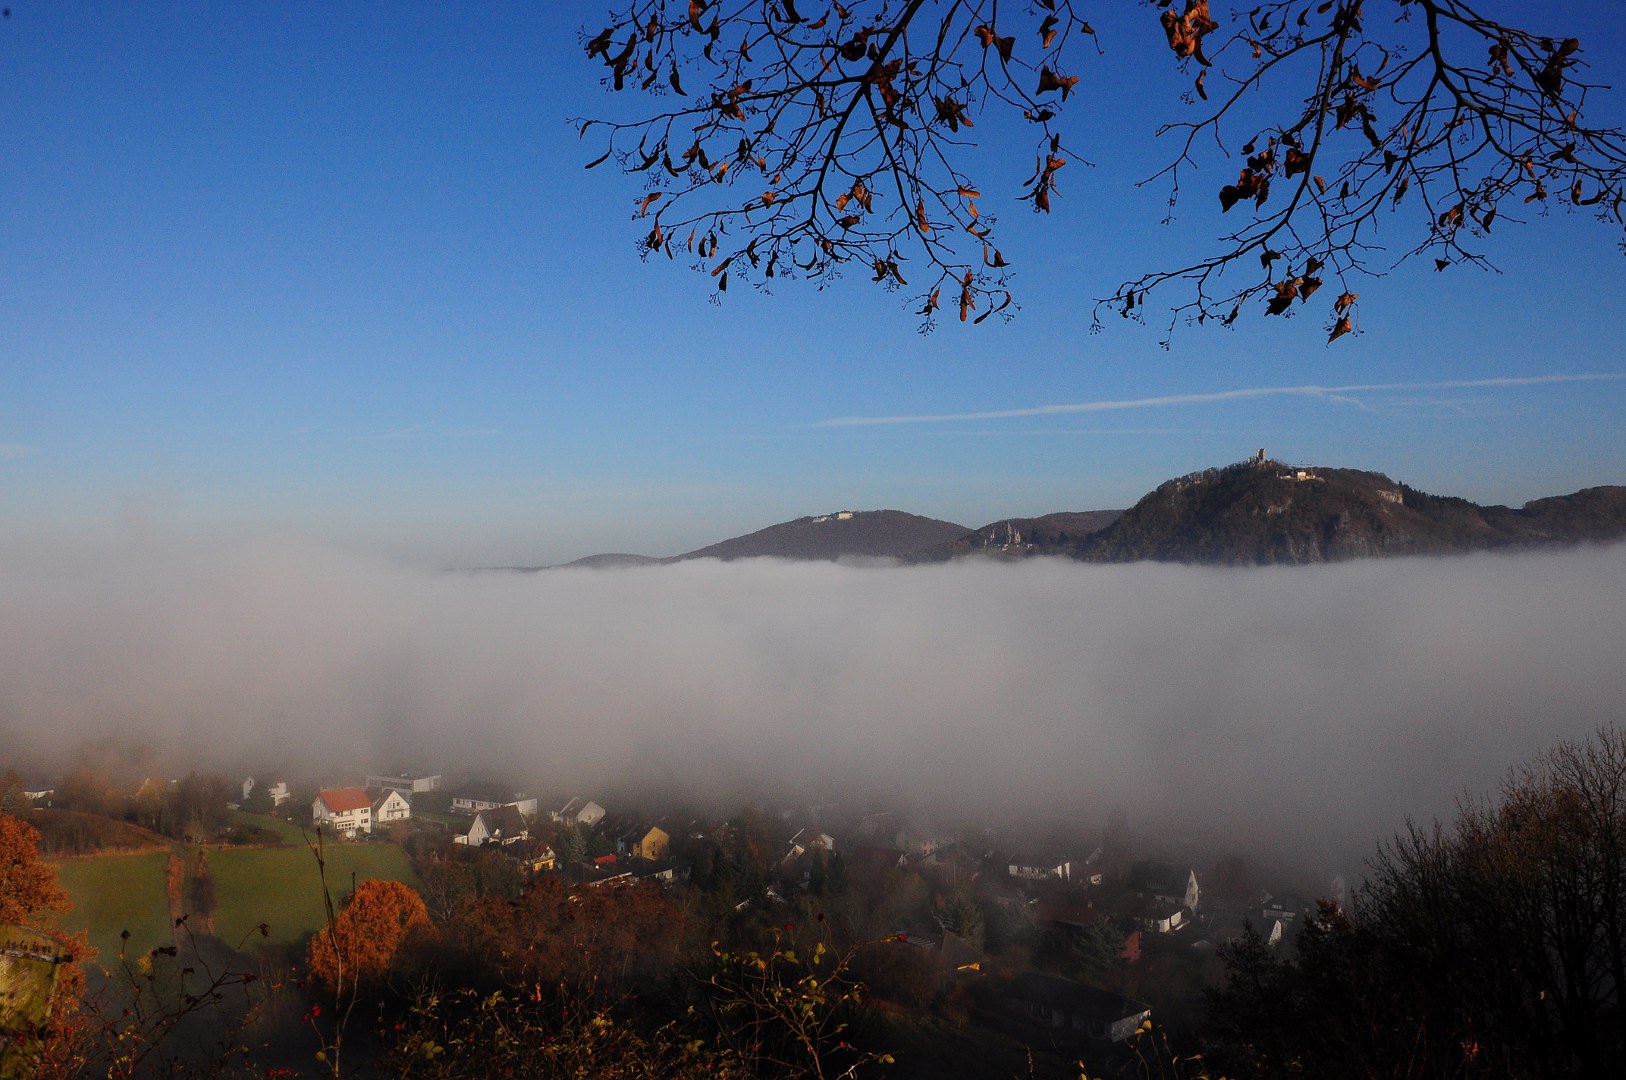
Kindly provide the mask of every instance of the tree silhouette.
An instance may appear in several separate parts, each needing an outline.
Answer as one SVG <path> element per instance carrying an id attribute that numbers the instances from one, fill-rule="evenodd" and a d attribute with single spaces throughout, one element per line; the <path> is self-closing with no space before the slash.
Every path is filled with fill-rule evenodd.
<path id="1" fill-rule="evenodd" d="M 1235 1075 L 1298 1076 L 1298 1063 L 1315 1062 L 1317 1075 L 1329 1077 L 1415 1076 L 1514 1077 L 1620 1076 L 1626 1066 L 1626 830 L 1626 733 L 1611 727 L 1582 742 L 1565 742 L 1509 775 L 1497 800 L 1465 803 L 1451 826 L 1411 827 L 1379 850 L 1349 912 L 1325 901 L 1300 934 L 1295 960 L 1274 957 L 1253 934 L 1226 949 L 1227 982 L 1211 995 L 1209 1061 Z"/>
<path id="2" fill-rule="evenodd" d="M 930 323 L 945 309 L 975 323 L 1011 308 L 1008 266 L 967 152 L 981 130 L 1015 127 L 1032 136 L 1034 166 L 1019 194 L 1039 214 L 1050 211 L 1067 164 L 1076 158 L 1063 125 L 1103 110 L 1075 93 L 1098 46 L 1095 31 L 1068 0 L 653 0 L 629 0 L 583 46 L 604 67 L 606 87 L 648 95 L 650 107 L 630 119 L 576 119 L 581 134 L 599 140 L 590 169 L 608 161 L 646 184 L 635 205 L 643 253 L 688 261 L 723 292 L 735 282 L 802 278 L 819 284 L 855 266 L 887 289 L 917 289 L 918 312 Z M 1626 138 L 1619 127 L 1593 124 L 1587 110 L 1596 91 L 1579 37 L 1522 29 L 1483 15 L 1467 0 L 1266 0 L 1245 14 L 1215 18 L 1207 0 L 1143 0 L 1146 45 L 1190 76 L 1189 116 L 1173 117 L 1159 132 L 1175 139 L 1170 162 L 1157 176 L 1178 200 L 1200 161 L 1217 164 L 1205 196 L 1237 219 L 1205 256 L 1130 278 L 1096 307 L 1138 317 L 1150 294 L 1177 285 L 1172 321 L 1232 323 L 1245 309 L 1283 316 L 1327 286 L 1329 342 L 1353 330 L 1361 277 L 1389 269 L 1373 235 L 1380 216 L 1395 216 L 1404 237 L 1401 258 L 1431 256 L 1437 269 L 1485 261 L 1483 242 L 1496 224 L 1559 205 L 1595 215 L 1616 229 L 1626 222 Z"/>

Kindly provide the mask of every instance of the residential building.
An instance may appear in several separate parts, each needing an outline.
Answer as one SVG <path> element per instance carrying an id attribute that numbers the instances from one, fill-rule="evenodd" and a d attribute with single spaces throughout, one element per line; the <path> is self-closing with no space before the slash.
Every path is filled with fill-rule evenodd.
<path id="1" fill-rule="evenodd" d="M 365 781 L 365 788 L 391 788 L 408 795 L 432 792 L 441 789 L 443 785 L 442 776 L 438 774 L 397 773 L 399 774 L 369 774 Z"/>
<path id="2" fill-rule="evenodd" d="M 571 821 L 589 828 L 598 824 L 606 815 L 605 808 L 590 800 L 584 802 L 578 797 L 573 797 L 565 806 L 551 814 L 555 821 L 562 822 Z"/>
<path id="3" fill-rule="evenodd" d="M 1121 1042 L 1128 1040 L 1150 1017 L 1150 1006 L 1114 993 L 1068 980 L 1039 974 L 1026 974 L 1012 980 L 1001 994 L 1012 1014 L 1028 1025 L 1048 1029 L 1054 1040 L 1080 1042 L 1086 1040 Z"/>
<path id="4" fill-rule="evenodd" d="M 1050 855 L 1024 854 L 1014 855 L 1007 861 L 1008 873 L 1013 878 L 1028 881 L 1070 881 L 1072 877 L 1072 865 L 1071 860 Z"/>
<path id="5" fill-rule="evenodd" d="M 1132 867 L 1129 880 L 1130 890 L 1159 905 L 1175 905 L 1195 913 L 1200 901 L 1200 888 L 1194 871 L 1168 863 L 1138 862 Z"/>
<path id="6" fill-rule="evenodd" d="M 475 816 L 467 836 L 457 838 L 458 842 L 477 847 L 492 843 L 505 846 L 529 839 L 529 826 L 516 807 L 509 805 L 479 811 Z"/>
<path id="7" fill-rule="evenodd" d="M 512 806 L 529 819 L 535 817 L 538 809 L 537 799 L 522 792 L 514 792 L 493 787 L 471 787 L 464 790 L 453 796 L 451 803 L 451 812 L 471 815 L 484 810 L 493 810 L 505 806 Z"/>
<path id="8" fill-rule="evenodd" d="M 372 801 L 363 789 L 354 787 L 322 790 L 313 801 L 312 818 L 317 827 L 325 826 L 342 835 L 351 836 L 370 833 L 372 829 Z"/>
<path id="9" fill-rule="evenodd" d="M 411 819 L 411 805 L 405 793 L 396 788 L 375 788 L 368 793 L 373 800 L 372 815 L 375 825 L 383 825 L 398 821 L 405 821 Z"/>

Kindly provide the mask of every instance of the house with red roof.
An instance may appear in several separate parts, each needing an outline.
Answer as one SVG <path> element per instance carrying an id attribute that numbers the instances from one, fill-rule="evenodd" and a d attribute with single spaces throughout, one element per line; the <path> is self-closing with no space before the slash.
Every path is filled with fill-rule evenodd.
<path id="1" fill-rule="evenodd" d="M 319 793 L 313 802 L 312 817 L 316 826 L 325 826 L 342 835 L 352 836 L 373 831 L 372 802 L 364 790 L 356 786 L 324 790 Z"/>

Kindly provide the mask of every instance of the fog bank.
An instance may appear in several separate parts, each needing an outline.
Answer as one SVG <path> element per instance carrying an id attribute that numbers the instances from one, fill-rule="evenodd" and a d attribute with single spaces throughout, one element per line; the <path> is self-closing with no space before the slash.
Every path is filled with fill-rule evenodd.
<path id="1" fill-rule="evenodd" d="M 0 574 L 0 760 L 68 753 L 114 734 L 209 766 L 257 760 L 327 762 L 335 783 L 368 768 L 490 769 L 545 794 L 655 778 L 708 795 L 842 779 L 1009 813 L 1101 815 L 1108 807 L 1232 832 L 1262 846 L 1363 851 L 1407 816 L 1447 813 L 1459 792 L 1489 790 L 1507 768 L 1556 741 L 1620 719 L 1626 688 L 1626 546 L 1551 554 L 1381 561 L 1299 569 L 1221 570 L 1146 564 L 1104 567 L 1045 561 L 894 567 L 703 561 L 628 570 L 434 575 L 280 537 L 200 549 L 142 540 L 55 558 L 48 549 L 6 551 Z"/>

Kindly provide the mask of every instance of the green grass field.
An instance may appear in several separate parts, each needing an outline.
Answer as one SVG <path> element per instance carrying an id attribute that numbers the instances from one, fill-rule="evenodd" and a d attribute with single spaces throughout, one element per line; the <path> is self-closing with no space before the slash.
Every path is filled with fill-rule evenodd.
<path id="1" fill-rule="evenodd" d="M 170 944 L 172 939 L 166 894 L 166 870 L 169 851 L 150 852 L 69 859 L 55 862 L 59 882 L 73 900 L 74 908 L 61 922 L 66 930 L 88 930 L 91 944 L 99 950 L 98 963 L 104 966 L 116 963 L 123 929 L 131 932 L 130 955 L 138 955 L 154 947 Z"/>
<path id="2" fill-rule="evenodd" d="M 303 845 L 305 841 L 300 828 L 288 821 L 266 815 L 255 814 L 237 810 L 233 816 L 238 822 L 272 831 L 276 833 L 284 843 Z"/>
<path id="3" fill-rule="evenodd" d="M 325 923 L 323 896 L 315 858 L 292 829 L 293 846 L 274 848 L 209 848 L 207 858 L 216 900 L 215 933 L 230 948 L 245 943 L 251 951 L 263 943 L 279 946 L 297 945 Z M 130 952 L 132 956 L 172 941 L 165 888 L 168 851 L 158 851 L 127 855 L 111 855 L 55 861 L 60 883 L 74 901 L 74 910 L 62 921 L 66 930 L 87 930 L 103 966 L 116 961 L 123 929 L 131 931 Z M 395 845 L 338 843 L 327 846 L 328 884 L 336 901 L 351 890 L 353 880 L 376 878 L 398 880 L 417 888 L 417 881 L 403 852 Z M 263 940 L 254 930 L 262 921 L 268 925 L 270 935 Z"/>
<path id="4" fill-rule="evenodd" d="M 302 845 L 297 847 L 248 849 L 211 849 L 207 857 L 217 904 L 215 922 L 217 937 L 233 948 L 246 940 L 250 950 L 263 939 L 253 932 L 262 921 L 269 926 L 269 943 L 276 945 L 296 945 L 324 924 L 325 914 L 321 884 L 314 856 Z M 328 885 L 336 901 L 351 890 L 353 880 L 380 879 L 400 880 L 416 888 L 419 884 L 403 852 L 393 845 L 381 843 L 356 844 L 336 843 L 326 847 Z"/>

